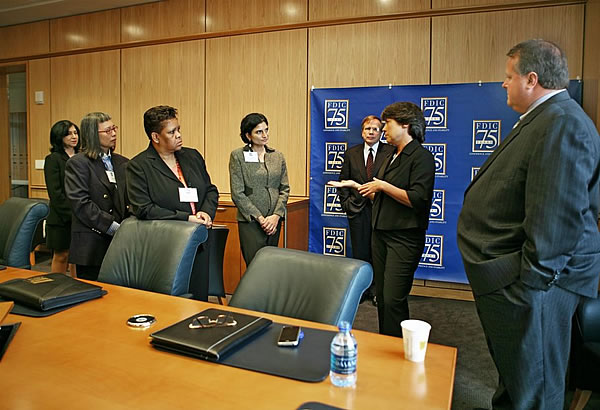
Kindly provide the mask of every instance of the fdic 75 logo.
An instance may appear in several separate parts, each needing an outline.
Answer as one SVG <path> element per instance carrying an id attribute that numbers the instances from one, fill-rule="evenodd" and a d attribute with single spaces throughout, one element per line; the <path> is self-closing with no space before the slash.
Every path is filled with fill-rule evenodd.
<path id="1" fill-rule="evenodd" d="M 336 188 L 331 186 L 325 185 L 324 196 L 323 194 L 324 200 L 323 213 L 329 215 L 344 215 L 344 212 L 342 208 L 340 203 L 340 199 Z"/>
<path id="2" fill-rule="evenodd" d="M 501 133 L 501 120 L 474 120 L 473 123 L 472 152 L 477 153 L 491 153 L 499 146 Z"/>
<path id="3" fill-rule="evenodd" d="M 347 148 L 347 142 L 325 142 L 325 162 L 325 172 L 340 173 L 343 165 L 344 159 L 344 155 Z"/>
<path id="4" fill-rule="evenodd" d="M 430 266 L 441 267 L 443 263 L 443 235 L 431 235 L 427 234 L 426 237 L 424 251 L 421 257 L 419 265 L 424 266 Z"/>
<path id="5" fill-rule="evenodd" d="M 432 206 L 431 206 L 429 218 L 430 221 L 437 221 L 441 222 L 444 221 L 445 209 L 445 190 L 434 189 L 433 194 Z"/>
<path id="6" fill-rule="evenodd" d="M 424 143 L 423 147 L 429 150 L 433 154 L 435 163 L 435 176 L 441 176 L 446 175 L 446 143 Z"/>
<path id="7" fill-rule="evenodd" d="M 325 100 L 325 129 L 348 129 L 348 120 L 349 100 Z"/>
<path id="8" fill-rule="evenodd" d="M 323 253 L 326 255 L 339 256 L 346 257 L 346 237 L 347 229 L 345 228 L 323 227 Z"/>
<path id="9" fill-rule="evenodd" d="M 423 97 L 421 100 L 421 109 L 424 115 L 427 129 L 447 129 L 447 107 L 448 97 Z"/>

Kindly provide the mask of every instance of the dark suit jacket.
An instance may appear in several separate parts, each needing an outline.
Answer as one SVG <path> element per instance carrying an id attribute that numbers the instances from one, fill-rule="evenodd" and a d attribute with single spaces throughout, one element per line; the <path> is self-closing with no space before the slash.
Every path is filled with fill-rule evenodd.
<path id="1" fill-rule="evenodd" d="M 70 202 L 74 217 L 71 228 L 72 239 L 69 255 L 69 262 L 81 265 L 100 266 L 112 237 L 106 234 L 113 221 L 119 223 L 128 215 L 127 205 L 125 201 L 126 178 L 125 169 L 128 159 L 113 152 L 111 156 L 117 184 L 110 183 L 106 174 L 104 164 L 100 158 L 92 160 L 83 153 L 76 154 L 67 161 L 65 172 L 65 191 Z"/>
<path id="2" fill-rule="evenodd" d="M 355 146 L 347 150 L 344 156 L 344 163 L 340 173 L 339 180 L 353 180 L 360 184 L 368 183 L 363 151 L 365 143 Z M 338 188 L 337 191 L 339 195 L 342 208 L 346 213 L 347 217 L 351 219 L 361 212 L 366 205 L 370 203 L 370 199 L 362 196 L 356 189 L 344 188 Z M 373 175 L 377 175 L 379 169 L 389 155 L 393 154 L 394 150 L 393 146 L 380 142 L 375 156 L 375 160 L 373 164 Z"/>
<path id="3" fill-rule="evenodd" d="M 420 229 L 426 230 L 429 223 L 429 214 L 432 202 L 435 174 L 435 165 L 433 155 L 415 139 L 406 145 L 398 157 L 391 163 L 394 151 L 388 155 L 376 176 L 379 179 L 384 180 L 399 188 L 406 190 L 413 208 L 402 204 L 391 197 L 381 192 L 375 194 L 373 205 L 373 228 L 383 230 Z"/>
<path id="4" fill-rule="evenodd" d="M 505 287 L 519 278 L 530 287 L 545 290 L 555 285 L 579 294 L 596 297 L 600 267 L 600 235 L 597 227 L 598 205 L 600 198 L 600 139 L 594 124 L 566 91 L 554 96 L 537 107 L 518 124 L 484 164 L 465 192 L 464 204 L 458 220 L 458 243 L 468 277 L 475 295 L 483 295 Z"/>
<path id="5" fill-rule="evenodd" d="M 192 211 L 189 202 L 180 202 L 178 188 L 183 188 L 184 186 L 161 158 L 150 143 L 148 148 L 137 155 L 129 162 L 127 169 L 127 194 L 134 214 L 140 219 L 168 219 L 187 220 Z M 218 203 L 218 194 L 217 187 L 213 185 L 207 172 L 204 160 L 197 150 L 184 147 L 175 153 L 188 187 L 197 189 L 198 201 L 197 211 L 204 211 L 214 220 Z"/>
<path id="6" fill-rule="evenodd" d="M 52 152 L 45 158 L 44 167 L 44 173 L 47 191 L 50 199 L 49 213 L 47 219 L 47 223 L 53 225 L 67 225 L 71 223 L 71 208 L 65 192 L 64 182 L 65 178 L 65 169 L 66 163 L 69 158 L 68 154 L 63 151 L 61 152 Z"/>

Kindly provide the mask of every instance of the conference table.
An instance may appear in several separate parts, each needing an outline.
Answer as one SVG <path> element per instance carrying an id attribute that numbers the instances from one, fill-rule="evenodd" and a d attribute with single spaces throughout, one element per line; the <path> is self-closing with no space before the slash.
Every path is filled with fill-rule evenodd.
<path id="1" fill-rule="evenodd" d="M 102 298 L 89 301 L 48 317 L 38 318 L 9 314 L 1 324 L 23 322 L 0 362 L 0 408 L 14 409 L 174 409 L 201 408 L 224 409 L 254 408 L 269 409 L 298 409 L 303 403 L 314 402 L 347 409 L 378 409 L 391 408 L 450 409 L 457 354 L 456 348 L 429 343 L 424 363 L 414 363 L 404 359 L 402 339 L 353 329 L 359 348 L 357 385 L 353 388 L 339 388 L 332 385 L 328 378 L 319 383 L 309 383 L 242 369 L 153 349 L 148 334 L 212 307 L 256 315 L 257 312 L 106 284 L 98 283 L 109 292 Z M 276 322 L 335 331 L 334 326 L 268 314 L 259 314 Z M 158 321 L 151 327 L 143 330 L 126 326 L 126 321 L 130 316 L 143 313 L 153 314 Z M 12 268 L 0 272 L 0 281 L 38 275 L 42 273 Z"/>

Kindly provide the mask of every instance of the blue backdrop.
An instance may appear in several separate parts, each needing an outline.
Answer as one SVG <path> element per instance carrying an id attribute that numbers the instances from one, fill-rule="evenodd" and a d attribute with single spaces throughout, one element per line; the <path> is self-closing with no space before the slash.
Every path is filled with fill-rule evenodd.
<path id="1" fill-rule="evenodd" d="M 347 219 L 341 208 L 336 189 L 325 185 L 330 180 L 338 180 L 346 149 L 362 142 L 360 125 L 363 118 L 371 114 L 380 115 L 384 107 L 396 101 L 411 101 L 422 108 L 427 124 L 424 146 L 435 156 L 436 172 L 433 201 L 425 248 L 415 278 L 466 283 L 466 278 L 456 243 L 456 226 L 464 191 L 482 164 L 508 134 L 518 119 L 518 114 L 506 105 L 506 92 L 499 83 L 381 87 L 314 89 L 311 93 L 310 227 L 308 251 L 343 257 L 352 255 Z M 581 101 L 581 81 L 571 81 L 569 92 L 577 101 Z"/>

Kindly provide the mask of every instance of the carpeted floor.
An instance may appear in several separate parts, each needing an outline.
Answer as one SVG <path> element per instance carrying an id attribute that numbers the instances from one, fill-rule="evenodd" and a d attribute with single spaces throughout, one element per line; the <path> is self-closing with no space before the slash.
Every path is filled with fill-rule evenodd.
<path id="1" fill-rule="evenodd" d="M 452 406 L 452 410 L 468 410 L 476 408 L 491 409 L 491 399 L 496 387 L 498 375 L 488 350 L 483 331 L 478 318 L 474 302 L 412 296 L 409 299 L 411 318 L 423 320 L 431 324 L 430 342 L 457 347 L 458 353 Z M 354 324 L 355 329 L 378 332 L 377 309 L 369 302 L 364 302 L 359 307 Z M 600 409 L 600 393 L 594 393 L 584 409 Z M 574 392 L 570 391 L 566 396 L 564 409 L 568 409 Z"/>

